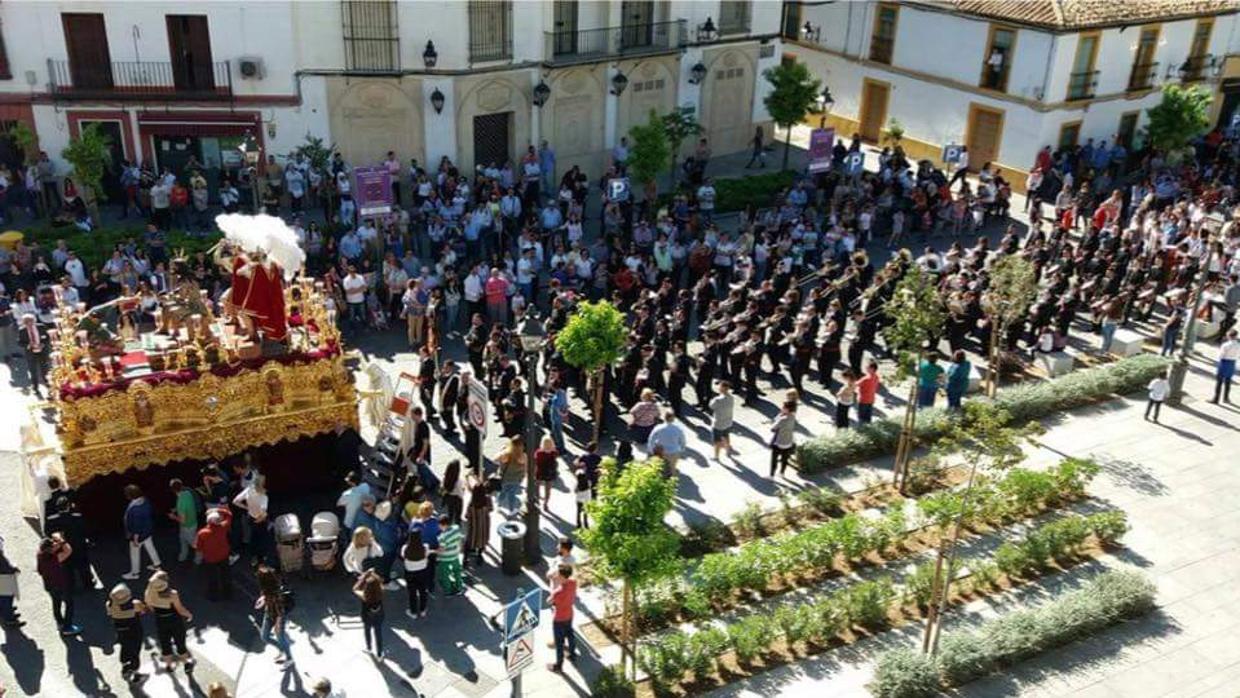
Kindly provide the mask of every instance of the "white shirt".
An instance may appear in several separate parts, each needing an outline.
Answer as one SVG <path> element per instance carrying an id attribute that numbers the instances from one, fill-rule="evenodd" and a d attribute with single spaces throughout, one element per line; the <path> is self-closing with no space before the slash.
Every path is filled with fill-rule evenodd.
<path id="1" fill-rule="evenodd" d="M 1240 360 L 1240 340 L 1226 340 L 1219 348 L 1219 360 L 1228 360 L 1235 361 Z"/>
<path id="2" fill-rule="evenodd" d="M 80 258 L 74 258 L 66 261 L 64 268 L 66 272 L 69 276 L 73 285 L 77 287 L 85 287 L 89 285 L 88 277 L 86 276 L 84 266 Z"/>
<path id="3" fill-rule="evenodd" d="M 463 284 L 463 289 L 464 297 L 467 302 L 474 303 L 478 302 L 482 297 L 484 293 L 483 285 L 476 275 L 471 273 L 465 277 Z"/>
<path id="4" fill-rule="evenodd" d="M 1169 392 L 1170 387 L 1168 381 L 1160 377 L 1156 377 L 1148 384 L 1149 399 L 1153 401 L 1161 402 L 1165 400 Z"/>
<path id="5" fill-rule="evenodd" d="M 364 302 L 365 294 L 365 290 L 367 285 L 365 279 L 359 274 L 354 273 L 348 275 L 343 279 L 342 284 L 346 298 L 346 302 L 352 304 Z"/>
<path id="6" fill-rule="evenodd" d="M 265 519 L 268 505 L 268 495 L 264 492 L 260 492 L 251 485 L 242 490 L 233 500 L 233 504 L 239 507 L 245 508 L 250 518 L 257 521 Z"/>

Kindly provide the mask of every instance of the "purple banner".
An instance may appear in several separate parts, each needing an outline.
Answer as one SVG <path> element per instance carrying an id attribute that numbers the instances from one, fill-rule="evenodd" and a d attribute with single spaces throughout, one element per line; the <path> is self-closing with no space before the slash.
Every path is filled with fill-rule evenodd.
<path id="1" fill-rule="evenodd" d="M 393 203 L 391 174 L 384 165 L 375 167 L 356 167 L 353 172 L 355 180 L 354 196 L 359 216 L 367 216 L 391 212 Z"/>
<path id="2" fill-rule="evenodd" d="M 819 128 L 811 131 L 808 154 L 809 158 L 808 172 L 815 173 L 831 169 L 832 150 L 834 139 L 834 128 Z"/>

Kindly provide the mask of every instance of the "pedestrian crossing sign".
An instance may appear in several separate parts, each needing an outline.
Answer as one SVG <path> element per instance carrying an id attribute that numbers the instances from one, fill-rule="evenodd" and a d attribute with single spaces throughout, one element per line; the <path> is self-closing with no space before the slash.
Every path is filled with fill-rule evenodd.
<path id="1" fill-rule="evenodd" d="M 534 652 L 534 640 L 532 634 L 526 634 L 517 638 L 515 642 L 505 647 L 505 664 L 508 677 L 511 678 L 532 664 Z"/>
<path id="2" fill-rule="evenodd" d="M 542 608 L 542 593 L 541 589 L 536 588 L 527 593 L 519 594 L 517 599 L 505 607 L 504 640 L 505 644 L 512 644 L 519 638 L 528 633 L 538 626 L 539 618 Z"/>

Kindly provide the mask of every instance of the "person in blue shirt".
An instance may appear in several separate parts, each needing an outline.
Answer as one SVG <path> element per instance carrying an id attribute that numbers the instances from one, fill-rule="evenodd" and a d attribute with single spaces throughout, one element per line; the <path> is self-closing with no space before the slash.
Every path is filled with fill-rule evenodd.
<path id="1" fill-rule="evenodd" d="M 947 378 L 945 388 L 949 410 L 962 410 L 962 399 L 968 389 L 972 365 L 967 359 L 964 351 L 958 349 L 953 355 L 953 362 L 947 369 Z"/>
<path id="2" fill-rule="evenodd" d="M 552 185 L 553 179 L 555 175 L 556 159 L 555 151 L 549 146 L 548 141 L 544 139 L 541 142 L 538 153 L 541 173 L 541 188 L 543 192 L 553 192 Z"/>
<path id="3" fill-rule="evenodd" d="M 674 471 L 677 461 L 687 445 L 684 431 L 676 421 L 675 412 L 669 409 L 664 412 L 664 422 L 653 429 L 647 440 L 647 450 L 649 454 L 661 456 L 670 468 Z"/>
<path id="4" fill-rule="evenodd" d="M 141 552 L 144 547 L 150 559 L 149 569 L 157 569 L 162 565 L 158 553 L 151 538 L 154 524 L 152 507 L 137 485 L 130 484 L 125 487 L 124 493 L 128 501 L 124 516 L 124 526 L 126 537 L 129 541 L 130 571 L 121 577 L 128 580 L 139 579 Z"/>
<path id="5" fill-rule="evenodd" d="M 376 541 L 383 550 L 383 554 L 379 561 L 377 570 L 390 590 L 394 588 L 395 578 L 392 572 L 398 551 L 405 538 L 406 533 L 391 514 L 391 502 L 385 501 L 377 504 L 372 496 L 362 500 L 362 507 L 355 520 L 357 526 L 363 526 L 371 530 Z"/>
<path id="6" fill-rule="evenodd" d="M 434 592 L 434 579 L 436 575 L 437 553 L 439 545 L 440 526 L 432 504 L 426 500 L 419 505 L 417 517 L 410 522 L 409 531 L 410 536 L 419 535 L 428 552 L 428 568 L 430 572 L 431 580 L 428 586 L 428 592 Z"/>
<path id="7" fill-rule="evenodd" d="M 341 237 L 339 244 L 340 253 L 351 262 L 355 262 L 361 257 L 363 250 L 362 244 L 357 234 L 354 230 L 350 229 Z"/>
<path id="8" fill-rule="evenodd" d="M 918 370 L 917 403 L 919 407 L 933 407 L 938 388 L 943 379 L 944 369 L 938 365 L 938 356 L 934 353 L 929 353 L 921 361 Z"/>
<path id="9" fill-rule="evenodd" d="M 1091 166 L 1099 173 L 1107 168 L 1110 163 L 1111 151 L 1107 148 L 1105 140 L 1100 142 L 1098 146 L 1093 151 L 1091 159 Z"/>

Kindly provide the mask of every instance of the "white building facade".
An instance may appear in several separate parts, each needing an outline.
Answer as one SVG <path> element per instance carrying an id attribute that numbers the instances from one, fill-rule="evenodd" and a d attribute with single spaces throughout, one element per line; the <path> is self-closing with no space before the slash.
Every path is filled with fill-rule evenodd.
<path id="1" fill-rule="evenodd" d="M 760 73 L 779 62 L 779 2 L 620 1 L 473 1 L 239 2 L 221 0 L 207 3 L 69 2 L 4 2 L 0 6 L 0 121 L 28 123 L 53 160 L 85 123 L 99 123 L 114 140 L 115 157 L 180 168 L 191 156 L 221 174 L 240 166 L 238 144 L 249 137 L 267 154 L 286 155 L 312 135 L 333 143 L 353 164 L 378 164 L 390 150 L 403 160 L 433 165 L 446 156 L 464 168 L 518 156 L 544 138 L 556 149 L 559 170 L 576 165 L 597 176 L 618 140 L 653 109 L 661 114 L 677 108 L 695 113 L 716 154 L 745 149 L 756 125 L 770 129 L 762 101 L 767 84 Z"/>
<path id="2" fill-rule="evenodd" d="M 1160 102 L 1160 87 L 1167 82 L 1200 82 L 1215 91 L 1226 54 L 1234 47 L 1238 4 L 1232 0 L 1149 0 L 1141 2 L 1102 2 L 1098 0 L 1029 0 L 1009 2 L 919 0 L 902 2 L 786 3 L 783 24 L 786 57 L 803 62 L 830 88 L 835 99 L 830 119 L 843 138 L 859 132 L 864 139 L 878 143 L 894 118 L 904 127 L 903 147 L 914 157 L 937 159 L 944 144 L 967 144 L 972 168 L 995 162 L 1018 187 L 1042 146 L 1118 140 L 1131 148 L 1148 118 L 1144 111 Z"/>

